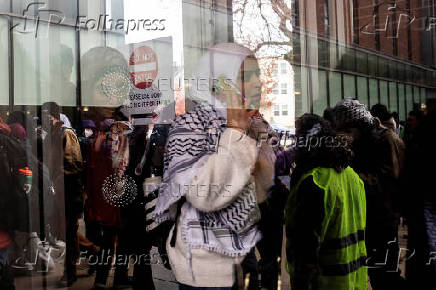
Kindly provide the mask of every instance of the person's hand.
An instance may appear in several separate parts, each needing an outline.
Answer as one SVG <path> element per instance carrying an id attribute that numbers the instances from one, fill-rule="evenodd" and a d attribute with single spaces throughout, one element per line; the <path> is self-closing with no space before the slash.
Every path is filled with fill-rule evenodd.
<path id="1" fill-rule="evenodd" d="M 227 127 L 234 128 L 241 131 L 245 133 L 247 133 L 250 126 L 250 119 L 253 115 L 255 112 L 244 109 L 240 109 L 228 108 L 227 111 Z"/>
<path id="2" fill-rule="evenodd" d="M 270 129 L 269 125 L 263 118 L 259 111 L 255 110 L 253 115 L 251 116 L 251 120 L 249 129 L 247 134 L 251 137 L 259 142 L 260 142 L 260 144 L 269 142 L 270 140 L 268 139 L 269 135 L 268 134 L 271 129 Z"/>
<path id="3" fill-rule="evenodd" d="M 250 119 L 259 112 L 256 110 L 247 110 L 244 102 L 241 96 L 237 94 L 232 94 L 231 98 L 227 98 L 227 127 L 234 128 L 239 130 L 245 133 L 247 133 L 251 123 Z"/>

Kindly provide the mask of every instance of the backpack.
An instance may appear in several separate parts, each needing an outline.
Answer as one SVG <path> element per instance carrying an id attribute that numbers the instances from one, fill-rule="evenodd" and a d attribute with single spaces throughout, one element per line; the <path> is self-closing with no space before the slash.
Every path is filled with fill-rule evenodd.
<path id="1" fill-rule="evenodd" d="M 0 133 L 0 175 L 2 178 L 2 182 L 0 182 L 0 227 L 1 227 L 11 233 L 15 230 L 27 232 L 28 230 L 28 198 L 23 188 L 18 174 L 18 170 L 27 166 L 26 152 L 24 146 L 16 140 Z"/>

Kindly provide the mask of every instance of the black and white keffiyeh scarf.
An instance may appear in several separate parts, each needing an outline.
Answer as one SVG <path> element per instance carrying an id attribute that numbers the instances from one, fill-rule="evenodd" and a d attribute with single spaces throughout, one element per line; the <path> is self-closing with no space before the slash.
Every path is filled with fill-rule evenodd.
<path id="1" fill-rule="evenodd" d="M 170 207 L 176 204 L 179 199 L 188 193 L 190 183 L 194 176 L 206 162 L 208 156 L 217 152 L 219 139 L 226 127 L 226 121 L 224 113 L 221 109 L 217 109 L 209 104 L 197 104 L 192 111 L 177 117 L 170 130 L 167 145 L 167 150 L 164 162 L 164 171 L 163 182 L 160 188 L 158 201 L 154 212 L 156 221 L 161 222 L 171 218 Z M 255 225 L 260 218 L 260 212 L 257 204 L 253 179 L 251 180 L 234 201 L 227 207 L 216 212 L 204 213 L 191 206 L 189 203 L 185 203 L 185 217 L 182 223 L 182 237 L 189 248 L 200 248 L 229 256 L 246 255 L 260 238 L 260 234 Z"/>
<path id="2" fill-rule="evenodd" d="M 169 219 L 174 219 L 178 201 L 188 193 L 194 176 L 202 170 L 209 156 L 217 153 L 220 136 L 226 128 L 226 106 L 214 97 L 216 87 L 223 83 L 227 84 L 226 89 L 236 88 L 235 84 L 242 64 L 245 58 L 252 54 L 250 50 L 234 43 L 225 43 L 216 45 L 208 50 L 199 61 L 190 79 L 194 80 L 196 84 L 189 87 L 189 99 L 195 103 L 193 109 L 175 119 L 169 132 L 164 160 L 164 173 L 162 183 L 159 189 L 159 196 L 154 212 L 154 220 L 159 223 Z M 229 206 L 215 212 L 202 212 L 193 207 L 188 201 L 183 204 L 184 216 L 183 220 L 178 220 L 181 224 L 181 236 L 187 247 L 186 261 L 193 280 L 191 249 L 202 249 L 233 257 L 246 255 L 260 239 L 261 235 L 255 224 L 261 218 L 256 198 L 254 179 L 252 178 Z M 210 80 L 213 86 L 203 86 L 204 82 L 196 82 L 199 80 Z"/>

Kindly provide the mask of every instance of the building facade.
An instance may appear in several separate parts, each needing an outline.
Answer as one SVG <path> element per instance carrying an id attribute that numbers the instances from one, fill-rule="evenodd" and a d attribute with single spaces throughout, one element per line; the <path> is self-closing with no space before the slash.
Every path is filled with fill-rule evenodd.
<path id="1" fill-rule="evenodd" d="M 408 111 L 412 110 L 414 104 L 425 104 L 427 98 L 433 98 L 435 94 L 435 64 L 434 57 L 435 31 L 432 24 L 434 20 L 434 1 L 405 0 L 401 1 L 343 0 L 317 0 L 315 1 L 292 1 L 292 9 L 294 17 L 293 44 L 294 52 L 290 58 L 295 70 L 296 91 L 301 90 L 302 94 L 296 100 L 296 116 L 308 110 L 319 114 L 326 106 L 334 106 L 337 101 L 345 97 L 357 98 L 368 106 L 380 103 L 387 105 L 391 111 L 399 112 L 400 118 L 404 120 Z"/>

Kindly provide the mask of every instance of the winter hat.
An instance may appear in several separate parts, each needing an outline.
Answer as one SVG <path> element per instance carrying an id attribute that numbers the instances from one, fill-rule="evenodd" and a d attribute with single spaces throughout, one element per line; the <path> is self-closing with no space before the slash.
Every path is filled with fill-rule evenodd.
<path id="1" fill-rule="evenodd" d="M 361 103 L 357 100 L 347 98 L 338 102 L 333 109 L 333 115 L 336 128 L 337 127 L 346 127 L 360 125 L 372 126 L 376 122 L 371 114 L 367 109 L 365 105 Z"/>
<path id="2" fill-rule="evenodd" d="M 105 132 L 109 130 L 111 126 L 114 122 L 114 119 L 105 119 L 100 123 L 100 127 L 101 126 L 103 131 Z"/>
<path id="3" fill-rule="evenodd" d="M 82 128 L 96 128 L 96 126 L 93 120 L 83 120 L 81 126 L 82 124 Z"/>
<path id="4" fill-rule="evenodd" d="M 370 111 L 372 115 L 372 116 L 377 117 L 380 121 L 384 122 L 387 121 L 393 117 L 393 115 L 388 109 L 386 105 L 381 104 L 377 104 L 373 106 L 372 107 Z"/>

